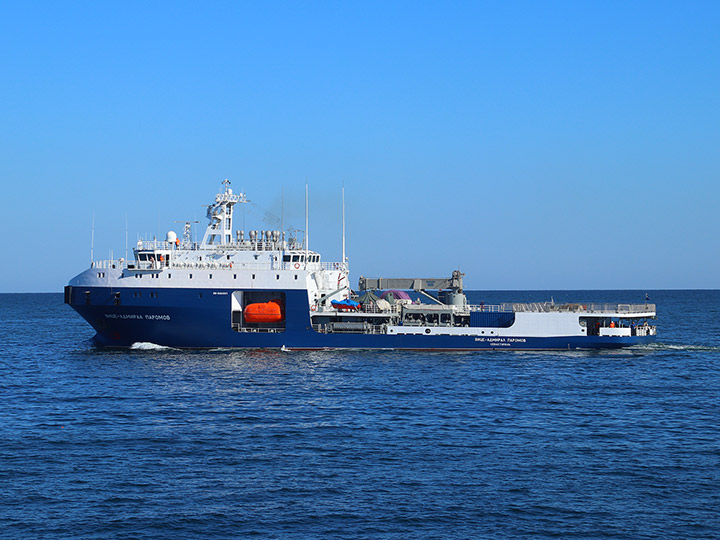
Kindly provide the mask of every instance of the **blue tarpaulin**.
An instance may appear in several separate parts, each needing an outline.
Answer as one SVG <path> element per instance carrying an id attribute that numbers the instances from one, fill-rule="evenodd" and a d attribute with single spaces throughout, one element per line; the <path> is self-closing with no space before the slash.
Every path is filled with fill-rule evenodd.
<path id="1" fill-rule="evenodd" d="M 331 303 L 332 307 L 339 309 L 359 309 L 360 305 L 359 303 L 353 300 L 349 299 L 345 299 L 341 301 L 332 300 Z"/>

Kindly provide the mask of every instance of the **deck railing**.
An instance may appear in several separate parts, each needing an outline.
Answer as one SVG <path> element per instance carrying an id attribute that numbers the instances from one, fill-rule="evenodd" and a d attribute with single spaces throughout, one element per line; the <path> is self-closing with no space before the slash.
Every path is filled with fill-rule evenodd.
<path id="1" fill-rule="evenodd" d="M 99 260 L 91 262 L 91 268 L 105 269 L 114 268 L 122 269 L 127 268 L 142 270 L 160 270 L 172 268 L 179 269 L 220 269 L 267 270 L 320 270 L 331 271 L 348 270 L 348 266 L 338 262 L 296 263 L 284 262 L 280 263 L 264 262 L 237 262 L 225 260 L 217 261 L 178 261 L 171 258 L 170 262 L 164 261 L 139 261 L 132 259 L 128 261 L 123 259 L 113 260 Z"/>
<path id="2" fill-rule="evenodd" d="M 572 303 L 560 304 L 548 302 L 542 303 L 525 303 L 503 304 L 503 306 L 509 306 L 511 311 L 518 312 L 575 312 L 598 313 L 615 313 L 628 314 L 656 312 L 656 304 L 612 304 L 608 303 L 600 304 L 586 304 Z"/>
<path id="3" fill-rule="evenodd" d="M 511 306 L 509 309 L 508 304 L 496 305 L 489 305 L 481 304 L 479 305 L 468 305 L 469 311 L 492 312 L 512 312 Z"/>

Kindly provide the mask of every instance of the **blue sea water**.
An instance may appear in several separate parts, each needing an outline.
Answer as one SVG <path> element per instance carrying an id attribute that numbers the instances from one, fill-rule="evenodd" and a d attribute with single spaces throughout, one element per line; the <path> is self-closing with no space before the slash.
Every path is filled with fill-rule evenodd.
<path id="1" fill-rule="evenodd" d="M 649 291 L 658 308 L 659 341 L 656 345 L 618 351 L 574 352 L 521 352 L 495 351 L 472 353 L 189 351 L 153 348 L 122 351 L 97 350 L 90 343 L 92 329 L 55 294 L 0 294 L 0 537 L 21 539 L 172 538 L 434 538 L 562 538 L 675 539 L 720 538 L 720 291 Z M 471 301 L 490 304 L 502 301 L 644 301 L 644 291 L 524 292 L 471 292 Z"/>

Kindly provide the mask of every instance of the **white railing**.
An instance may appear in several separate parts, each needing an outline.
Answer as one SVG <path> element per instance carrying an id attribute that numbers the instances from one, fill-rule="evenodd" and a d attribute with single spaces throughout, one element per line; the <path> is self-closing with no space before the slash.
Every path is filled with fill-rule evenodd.
<path id="1" fill-rule="evenodd" d="M 91 262 L 91 268 L 108 269 L 112 268 L 116 268 L 121 269 L 127 267 L 127 262 L 122 259 L 116 260 L 100 260 Z"/>
<path id="2" fill-rule="evenodd" d="M 574 303 L 558 304 L 550 302 L 542 303 L 525 303 L 503 304 L 503 307 L 508 306 L 510 307 L 509 311 L 520 312 L 575 312 L 598 313 L 612 313 L 627 314 L 656 312 L 656 308 L 655 304 L 584 304 Z"/>
<path id="3" fill-rule="evenodd" d="M 509 304 L 495 305 L 487 305 L 482 304 L 478 305 L 467 305 L 469 311 L 492 312 L 511 312 L 512 310 L 511 305 L 508 309 Z"/>
<path id="4" fill-rule="evenodd" d="M 361 304 L 361 308 L 360 311 L 366 313 L 399 313 L 399 307 L 401 306 L 391 304 L 387 309 L 382 309 L 378 307 L 376 303 L 368 303 L 366 304 Z"/>
<path id="5" fill-rule="evenodd" d="M 153 250 L 157 249 L 166 250 L 172 250 L 177 249 L 193 251 L 201 250 L 212 251 L 223 251 L 227 250 L 246 251 L 284 251 L 305 252 L 299 245 L 292 244 L 287 241 L 278 240 L 277 242 L 262 240 L 257 240 L 253 241 L 249 240 L 238 241 L 236 240 L 228 243 L 208 244 L 203 244 L 199 242 L 189 242 L 181 240 L 177 243 L 158 240 L 141 240 L 136 243 L 136 248 L 142 250 Z M 312 250 L 311 254 L 316 255 Z"/>
<path id="6" fill-rule="evenodd" d="M 635 332 L 637 336 L 647 336 L 656 335 L 657 330 L 655 326 L 651 326 L 647 325 L 649 326 L 638 326 L 635 328 Z"/>
<path id="7" fill-rule="evenodd" d="M 175 260 L 171 257 L 169 264 L 165 261 L 138 261 L 134 259 L 127 261 L 122 259 L 114 260 L 100 260 L 91 262 L 91 268 L 105 269 L 110 268 L 127 268 L 130 264 L 134 269 L 145 270 L 159 270 L 171 268 L 180 269 L 232 269 L 255 270 L 305 270 L 309 271 L 320 270 L 342 270 L 347 271 L 347 265 L 338 262 L 304 263 L 237 262 L 225 260 L 219 261 L 189 261 Z"/>
<path id="8" fill-rule="evenodd" d="M 171 242 L 156 240 L 139 240 L 136 245 L 136 249 L 143 250 L 171 250 L 176 249 L 176 244 Z M 196 249 L 199 244 L 195 243 L 189 244 L 181 244 L 180 244 L 183 249 Z"/>

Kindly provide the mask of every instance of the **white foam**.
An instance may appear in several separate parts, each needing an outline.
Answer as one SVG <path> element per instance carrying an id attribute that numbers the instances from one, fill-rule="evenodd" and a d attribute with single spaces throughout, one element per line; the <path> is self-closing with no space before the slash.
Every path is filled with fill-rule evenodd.
<path id="1" fill-rule="evenodd" d="M 683 345 L 659 343 L 653 343 L 649 344 L 632 346 L 631 349 L 636 350 L 665 351 L 720 351 L 720 347 L 696 345 Z"/>
<path id="2" fill-rule="evenodd" d="M 133 350 L 171 350 L 173 347 L 164 346 L 149 342 L 135 342 L 129 347 Z"/>

